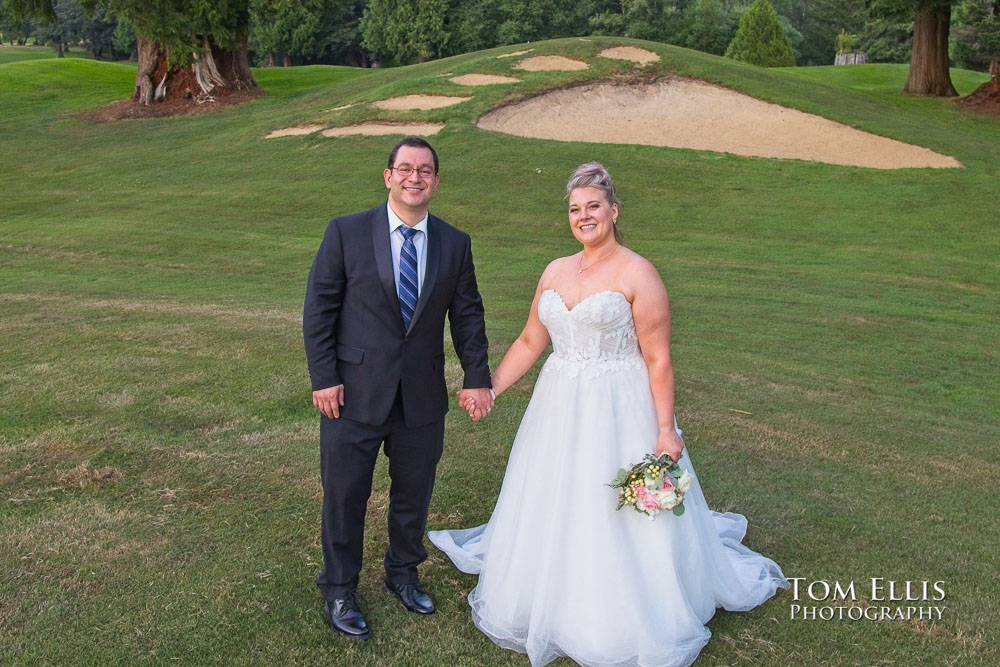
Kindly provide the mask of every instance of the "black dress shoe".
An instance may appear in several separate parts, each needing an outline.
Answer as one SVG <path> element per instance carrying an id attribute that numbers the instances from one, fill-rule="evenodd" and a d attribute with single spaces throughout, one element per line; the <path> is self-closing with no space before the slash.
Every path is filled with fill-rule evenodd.
<path id="1" fill-rule="evenodd" d="M 429 595 L 425 592 L 416 584 L 393 584 L 385 583 L 385 590 L 391 593 L 400 600 L 408 611 L 424 615 L 435 613 L 435 606 Z"/>
<path id="2" fill-rule="evenodd" d="M 324 608 L 330 620 L 333 629 L 353 639 L 365 640 L 369 638 L 371 633 L 364 617 L 357 603 L 355 591 L 351 591 L 343 597 L 325 603 Z"/>

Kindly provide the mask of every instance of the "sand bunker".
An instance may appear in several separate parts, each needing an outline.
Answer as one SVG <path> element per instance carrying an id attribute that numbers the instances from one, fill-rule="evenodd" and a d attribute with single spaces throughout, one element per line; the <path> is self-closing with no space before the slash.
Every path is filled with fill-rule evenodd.
<path id="1" fill-rule="evenodd" d="M 627 60 L 637 63 L 644 64 L 659 61 L 660 58 L 658 54 L 641 48 L 624 46 L 605 49 L 598 53 L 599 57 Z"/>
<path id="2" fill-rule="evenodd" d="M 522 50 L 504 54 L 498 55 L 497 58 L 506 58 L 513 57 L 526 54 L 531 52 L 535 49 L 531 48 L 531 49 Z"/>
<path id="3" fill-rule="evenodd" d="M 425 136 L 433 135 L 442 130 L 445 124 L 397 124 L 371 122 L 355 125 L 328 129 L 322 132 L 323 137 L 336 137 L 354 135 L 363 135 L 378 136 L 395 134 Z"/>
<path id="4" fill-rule="evenodd" d="M 589 65 L 582 61 L 568 58 L 561 56 L 537 56 L 520 61 L 513 66 L 516 69 L 520 69 L 530 71 L 571 71 L 587 69 Z"/>
<path id="5" fill-rule="evenodd" d="M 323 129 L 326 125 L 305 125 L 301 126 L 295 126 L 272 131 L 265 138 L 272 138 L 288 136 L 293 136 L 308 135 Z"/>
<path id="6" fill-rule="evenodd" d="M 956 159 L 926 149 L 865 132 L 820 117 L 759 100 L 734 91 L 698 81 L 676 77 L 655 83 L 629 86 L 599 83 L 558 90 L 489 112 L 478 120 L 481 128 L 519 136 L 567 141 L 665 146 L 723 152 L 756 157 L 788 158 L 883 169 L 962 166 Z"/>
<path id="7" fill-rule="evenodd" d="M 500 84 L 508 84 L 521 82 L 518 78 L 500 75 L 486 74 L 467 74 L 455 77 L 449 80 L 455 83 L 468 86 L 478 86 Z"/>
<path id="8" fill-rule="evenodd" d="M 454 105 L 472 99 L 472 97 L 447 96 L 415 94 L 381 100 L 373 103 L 376 108 L 395 110 L 430 110 Z"/>

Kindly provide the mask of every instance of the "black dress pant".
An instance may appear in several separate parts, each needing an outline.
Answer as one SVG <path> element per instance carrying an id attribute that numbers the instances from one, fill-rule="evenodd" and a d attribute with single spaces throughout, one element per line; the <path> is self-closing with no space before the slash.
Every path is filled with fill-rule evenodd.
<path id="1" fill-rule="evenodd" d="M 389 460 L 390 490 L 388 518 L 389 545 L 384 560 L 386 581 L 391 584 L 417 583 L 417 565 L 428 557 L 423 542 L 436 469 L 443 447 L 444 418 L 419 427 L 406 427 L 399 391 L 387 421 L 379 426 L 344 419 L 321 418 L 321 475 L 324 493 L 322 516 L 322 540 L 324 567 L 316 583 L 327 600 L 333 600 L 356 588 L 362 564 L 364 528 L 367 503 L 371 492 L 374 466 L 382 444 Z"/>

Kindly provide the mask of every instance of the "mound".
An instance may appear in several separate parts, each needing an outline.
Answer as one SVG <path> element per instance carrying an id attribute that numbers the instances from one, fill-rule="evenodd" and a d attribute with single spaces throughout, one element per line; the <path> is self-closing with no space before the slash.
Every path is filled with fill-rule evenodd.
<path id="1" fill-rule="evenodd" d="M 373 103 L 376 108 L 395 110 L 427 110 L 451 106 L 472 99 L 472 97 L 444 96 L 436 95 L 414 94 L 381 100 Z"/>
<path id="2" fill-rule="evenodd" d="M 500 75 L 486 74 L 468 74 L 455 77 L 449 80 L 455 83 L 468 86 L 477 86 L 499 84 L 508 84 L 520 82 L 521 80 L 514 77 Z"/>
<path id="3" fill-rule="evenodd" d="M 479 119 L 479 128 L 520 136 L 568 141 L 666 146 L 732 153 L 747 156 L 802 159 L 826 163 L 888 169 L 915 167 L 961 167 L 959 161 L 931 150 L 857 130 L 824 118 L 763 101 L 699 81 L 676 77 L 650 84 L 626 85 L 595 83 L 552 92 L 491 111 Z"/>
<path id="4" fill-rule="evenodd" d="M 563 56 L 537 56 L 520 61 L 514 65 L 514 69 L 520 69 L 530 71 L 571 71 L 587 69 L 589 65 L 583 61 L 567 58 Z"/>
<path id="5" fill-rule="evenodd" d="M 597 54 L 601 57 L 626 60 L 641 64 L 659 61 L 659 55 L 651 51 L 636 47 L 621 46 L 605 49 Z"/>
<path id="6" fill-rule="evenodd" d="M 407 135 L 427 136 L 435 134 L 444 128 L 444 124 L 429 123 L 425 124 L 396 124 L 372 122 L 350 126 L 334 128 L 323 131 L 322 135 L 328 137 L 336 137 L 354 135 L 360 135 L 379 136 L 396 134 Z"/>
<path id="7" fill-rule="evenodd" d="M 1000 59 L 991 62 L 991 70 L 992 78 L 960 101 L 966 108 L 989 112 L 995 114 L 1000 114 Z"/>
<path id="8" fill-rule="evenodd" d="M 272 131 L 264 138 L 272 138 L 288 136 L 298 136 L 311 134 L 323 129 L 325 125 L 305 125 L 301 126 L 295 126 Z"/>

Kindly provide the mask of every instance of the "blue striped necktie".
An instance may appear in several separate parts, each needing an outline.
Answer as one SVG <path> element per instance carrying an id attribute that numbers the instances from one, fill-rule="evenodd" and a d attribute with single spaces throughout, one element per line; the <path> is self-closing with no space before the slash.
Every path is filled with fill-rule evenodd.
<path id="1" fill-rule="evenodd" d="M 405 327 L 408 329 L 417 303 L 418 293 L 417 255 L 413 239 L 419 230 L 403 225 L 399 228 L 405 238 L 401 249 L 399 263 L 399 276 L 398 295 L 401 312 Z"/>

